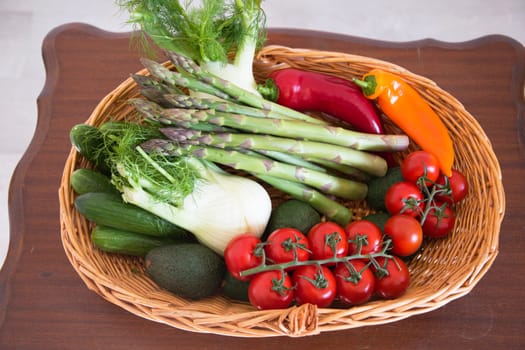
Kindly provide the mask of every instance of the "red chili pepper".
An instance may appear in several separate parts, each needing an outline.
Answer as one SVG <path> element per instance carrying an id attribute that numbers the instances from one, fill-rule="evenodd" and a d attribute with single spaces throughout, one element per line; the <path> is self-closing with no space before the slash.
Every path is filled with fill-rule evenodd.
<path id="1" fill-rule="evenodd" d="M 265 85 L 259 87 L 259 90 L 264 97 L 285 106 L 302 112 L 313 111 L 325 113 L 350 124 L 357 130 L 363 132 L 377 134 L 383 133 L 382 125 L 374 104 L 363 96 L 361 89 L 350 80 L 321 73 L 290 68 L 275 71 L 271 73 Z"/>
<path id="2" fill-rule="evenodd" d="M 267 80 L 265 85 L 259 86 L 259 92 L 267 99 L 296 110 L 304 112 L 311 111 L 325 113 L 340 120 L 348 123 L 357 131 L 374 134 L 383 134 L 384 132 L 380 118 L 375 105 L 368 99 L 364 97 L 361 88 L 350 80 L 322 73 L 291 68 L 273 71 Z M 389 166 L 397 165 L 391 153 L 379 153 L 387 162 Z"/>

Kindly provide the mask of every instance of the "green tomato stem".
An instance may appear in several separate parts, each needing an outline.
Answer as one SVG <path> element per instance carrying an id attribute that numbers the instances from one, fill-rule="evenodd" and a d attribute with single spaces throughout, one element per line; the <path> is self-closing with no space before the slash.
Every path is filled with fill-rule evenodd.
<path id="1" fill-rule="evenodd" d="M 258 266 L 240 272 L 240 276 L 244 277 L 257 274 L 263 272 L 276 270 L 280 270 L 284 271 L 288 268 L 311 265 L 322 265 L 342 263 L 346 263 L 352 260 L 361 259 L 367 260 L 379 270 L 388 273 L 386 270 L 377 263 L 376 259 L 380 257 L 388 259 L 394 258 L 386 252 L 390 247 L 390 242 L 386 240 L 384 247 L 380 252 L 369 254 L 363 254 L 359 251 L 358 253 L 342 257 L 333 257 L 326 259 L 298 261 L 296 260 L 285 263 L 275 264 L 266 264 L 265 260 Z"/>

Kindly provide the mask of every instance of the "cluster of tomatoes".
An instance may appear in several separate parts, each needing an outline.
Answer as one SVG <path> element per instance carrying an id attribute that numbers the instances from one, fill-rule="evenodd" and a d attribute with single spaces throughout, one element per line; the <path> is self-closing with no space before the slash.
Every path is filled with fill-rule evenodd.
<path id="1" fill-rule="evenodd" d="M 412 254 L 418 250 L 422 240 L 422 235 L 434 238 L 446 237 L 453 229 L 455 222 L 455 214 L 453 205 L 462 201 L 467 195 L 469 186 L 464 175 L 454 168 L 450 177 L 445 176 L 441 173 L 438 160 L 433 154 L 423 151 L 414 151 L 404 158 L 400 166 L 402 176 L 404 180 L 393 184 L 385 194 L 385 206 L 391 217 L 385 226 L 385 234 L 390 234 L 393 240 L 393 253 L 404 256 Z M 397 235 L 400 242 L 395 244 Z"/>
<path id="2" fill-rule="evenodd" d="M 269 309 L 286 308 L 294 302 L 298 305 L 308 303 L 327 308 L 336 300 L 347 305 L 359 305 L 365 303 L 375 294 L 384 298 L 395 298 L 403 294 L 409 286 L 410 277 L 407 265 L 399 258 L 388 253 L 389 246 L 383 240 L 383 235 L 378 225 L 366 220 L 357 220 L 344 227 L 329 221 L 319 223 L 311 228 L 306 236 L 295 228 L 280 228 L 272 232 L 265 242 L 250 234 L 240 235 L 231 241 L 225 251 L 225 261 L 231 275 L 240 280 L 249 280 L 248 296 L 252 305 L 259 309 Z"/>
<path id="3" fill-rule="evenodd" d="M 243 281 L 249 281 L 248 296 L 252 305 L 259 309 L 275 309 L 289 307 L 294 301 L 297 305 L 308 303 L 327 308 L 336 301 L 349 306 L 362 304 L 374 297 L 389 299 L 397 298 L 405 293 L 410 283 L 410 272 L 403 258 L 411 256 L 420 249 L 425 235 L 429 237 L 442 237 L 449 233 L 454 223 L 454 215 L 451 205 L 460 201 L 466 196 L 468 186 L 463 175 L 455 170 L 451 177 L 445 177 L 440 173 L 437 160 L 428 152 L 416 151 L 407 156 L 402 163 L 401 168 L 404 180 L 391 186 L 385 196 L 385 204 L 390 215 L 382 229 L 370 220 L 356 220 L 343 227 L 334 222 L 326 221 L 314 225 L 306 235 L 294 228 L 280 228 L 272 232 L 264 242 L 254 235 L 246 234 L 235 237 L 228 245 L 224 253 L 225 263 L 232 276 Z"/>

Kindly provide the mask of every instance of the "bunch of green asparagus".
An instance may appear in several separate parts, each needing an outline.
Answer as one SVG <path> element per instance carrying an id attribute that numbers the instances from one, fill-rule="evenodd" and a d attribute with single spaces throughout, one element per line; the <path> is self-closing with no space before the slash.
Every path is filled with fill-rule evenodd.
<path id="1" fill-rule="evenodd" d="M 236 169 L 245 171 L 297 199 L 306 201 L 329 219 L 344 225 L 351 220 L 352 213 L 334 197 L 350 200 L 363 200 L 366 196 L 368 178 L 385 176 L 387 169 L 386 161 L 370 151 L 392 152 L 406 150 L 409 140 L 405 135 L 375 135 L 356 132 L 348 129 L 332 125 L 322 120 L 266 100 L 208 72 L 186 57 L 171 52 L 170 58 L 176 69 L 172 70 L 154 61 L 146 59 L 141 60 L 151 76 L 137 75 L 132 76 L 141 90 L 142 98 L 131 100 L 135 107 L 149 119 L 162 124 L 161 130 L 166 138 L 150 140 L 140 145 L 145 152 L 159 152 L 167 156 L 192 156 Z M 182 91 L 192 91 L 189 96 Z"/>

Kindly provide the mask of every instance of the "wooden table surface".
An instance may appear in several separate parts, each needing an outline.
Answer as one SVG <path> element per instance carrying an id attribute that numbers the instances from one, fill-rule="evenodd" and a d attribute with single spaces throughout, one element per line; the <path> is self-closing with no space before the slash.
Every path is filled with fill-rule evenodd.
<path id="1" fill-rule="evenodd" d="M 74 124 L 84 121 L 102 98 L 132 73 L 142 68 L 138 60 L 139 56 L 129 44 L 129 34 L 108 33 L 84 24 L 68 24 L 51 31 L 43 43 L 43 54 L 47 75 L 46 83 L 38 100 L 38 124 L 33 140 L 15 171 L 9 191 L 10 245 L 6 261 L 0 273 L 0 349 L 254 349 L 405 349 L 516 349 L 525 347 L 525 287 L 524 283 L 525 263 L 525 202 L 522 198 L 525 175 L 524 143 L 525 139 L 524 116 L 525 48 L 509 37 L 491 36 L 464 43 L 446 43 L 429 40 L 406 43 L 391 43 L 318 32 L 274 29 L 270 31 L 269 43 L 294 47 L 345 52 L 373 57 L 392 62 L 433 80 L 442 88 L 455 96 L 478 121 L 490 139 L 501 165 L 506 196 L 506 214 L 501 227 L 499 255 L 490 270 L 469 294 L 434 311 L 389 324 L 327 333 L 301 338 L 273 338 L 247 339 L 186 332 L 137 317 L 104 300 L 86 288 L 67 260 L 60 241 L 59 206 L 57 193 L 64 164 L 70 148 L 69 131 Z"/>

